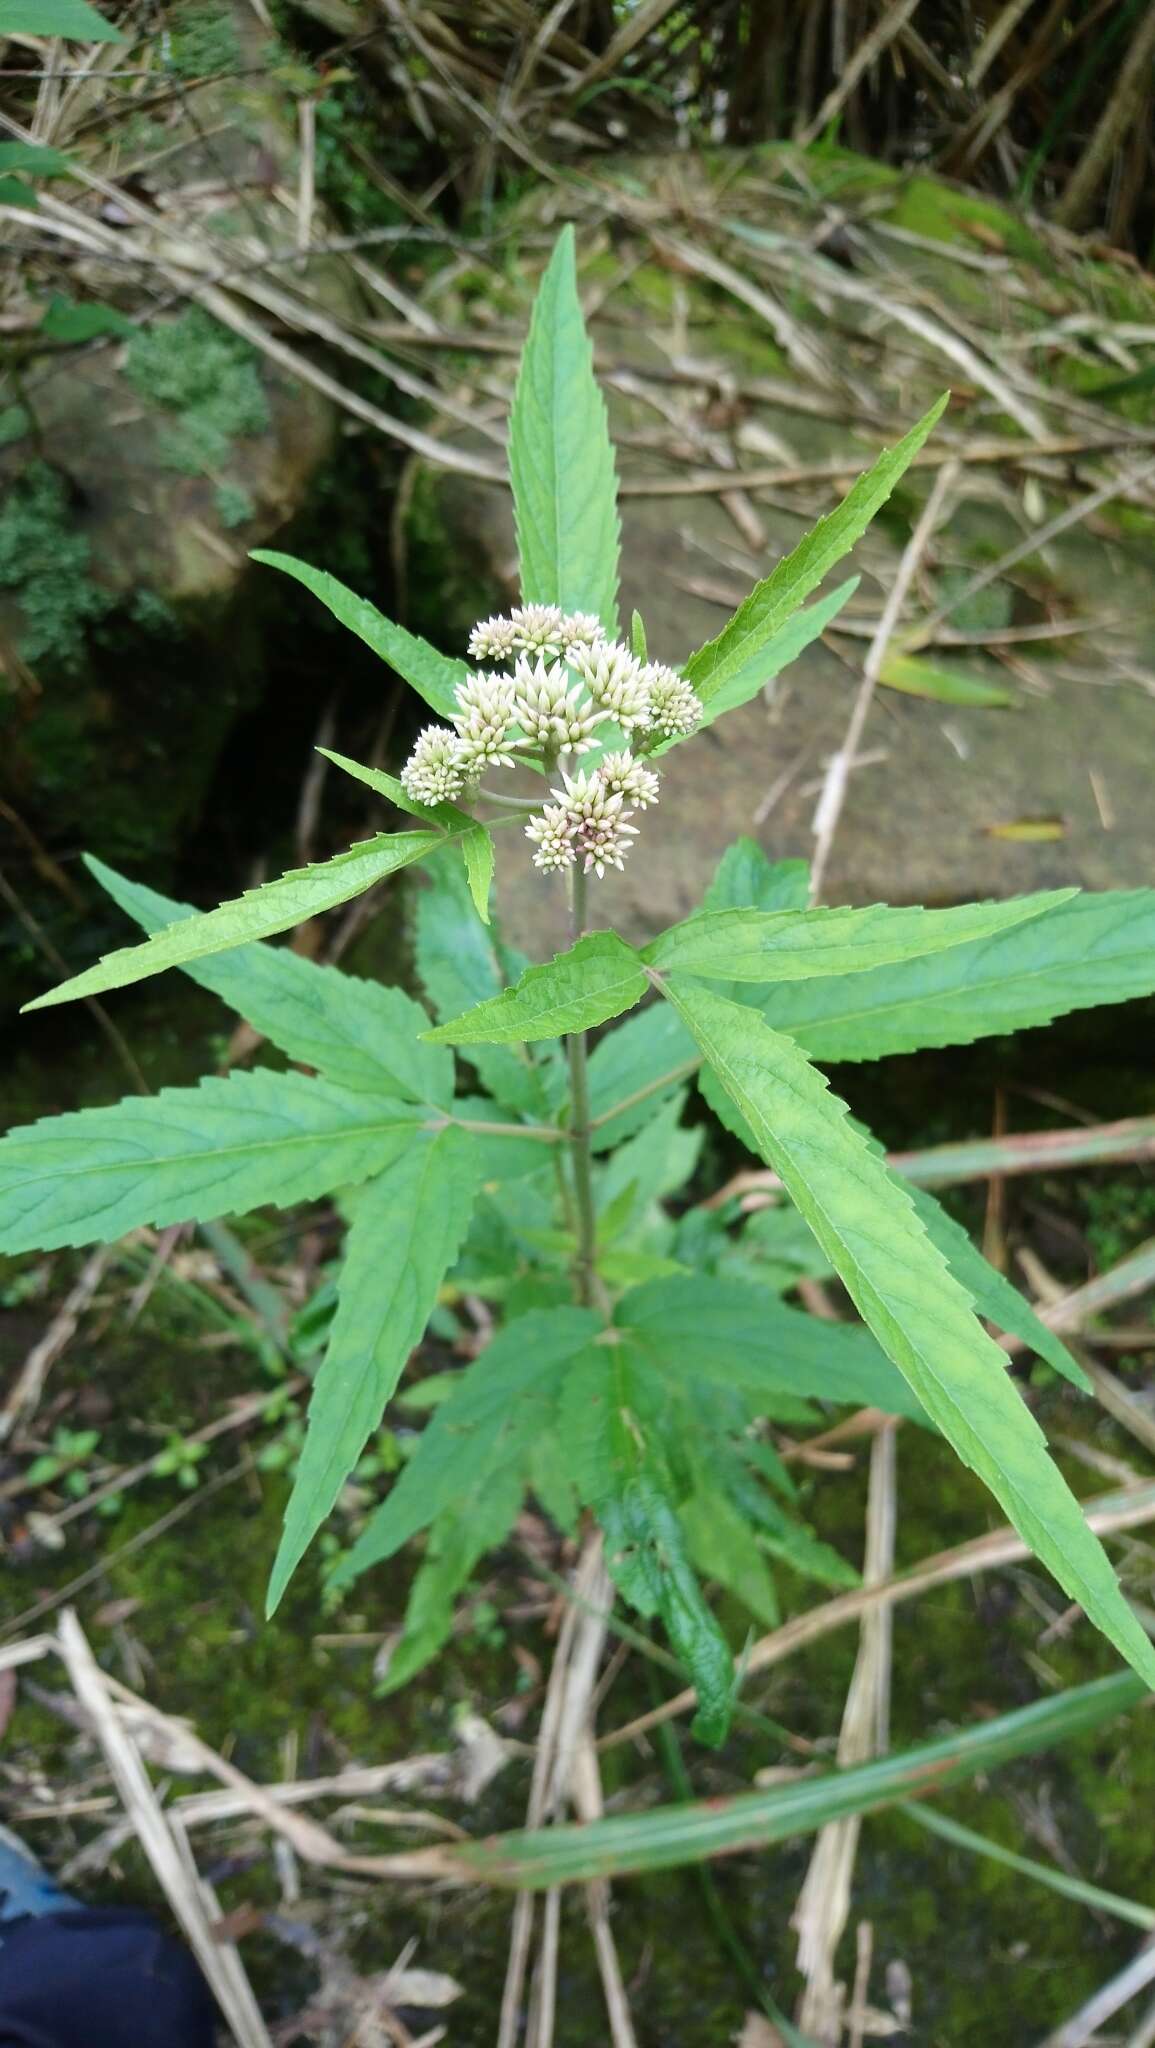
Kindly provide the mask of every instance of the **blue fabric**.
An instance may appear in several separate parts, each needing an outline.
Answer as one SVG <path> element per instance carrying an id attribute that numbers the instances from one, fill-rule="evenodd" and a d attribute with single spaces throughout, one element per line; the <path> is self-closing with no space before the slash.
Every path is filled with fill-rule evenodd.
<path id="1" fill-rule="evenodd" d="M 216 2007 L 192 1956 L 182 1944 L 162 1932 L 150 1914 L 115 1909 L 82 1908 L 0 1924 L 0 2048 L 212 2048 L 216 2035 Z"/>

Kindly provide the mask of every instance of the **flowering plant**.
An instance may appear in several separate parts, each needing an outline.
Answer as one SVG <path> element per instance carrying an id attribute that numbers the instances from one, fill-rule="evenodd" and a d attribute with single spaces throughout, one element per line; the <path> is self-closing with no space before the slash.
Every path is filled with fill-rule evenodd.
<path id="1" fill-rule="evenodd" d="M 428 1531 L 389 1684 L 415 1671 L 448 1635 L 455 1595 L 485 1551 L 505 1539 L 528 1490 L 565 1530 L 595 1516 L 621 1596 L 663 1625 L 698 1694 L 701 1738 L 723 1739 L 735 1689 L 734 1652 L 703 1586 L 723 1584 L 753 1616 L 774 1623 L 776 1559 L 828 1585 L 853 1581 L 853 1568 L 808 1527 L 777 1434 L 839 1406 L 876 1408 L 941 1432 L 986 1482 L 1025 1541 L 1142 1678 L 1155 1682 L 1155 1655 L 980 1315 L 1082 1383 L 1080 1366 L 928 1194 L 897 1179 L 811 1062 L 866 1059 L 1013 1029 L 1155 987 L 1155 892 L 1044 895 L 943 910 L 814 907 L 803 862 L 771 863 L 747 840 L 729 850 L 698 912 L 638 949 L 589 915 L 605 869 L 640 858 L 666 752 L 753 695 L 827 625 L 854 586 L 805 602 L 859 537 L 936 423 L 936 406 L 753 591 L 717 637 L 676 667 L 650 658 L 643 622 L 617 637 L 618 527 L 613 453 L 577 296 L 572 234 L 565 232 L 543 278 L 518 379 L 509 435 L 523 602 L 474 628 L 467 664 L 414 637 L 329 577 L 285 556 L 259 556 L 297 578 L 408 681 L 434 713 L 398 777 L 331 756 L 408 816 L 407 824 L 199 914 L 99 865 L 91 869 L 149 935 L 39 998 L 32 1008 L 111 990 L 177 965 L 242 1013 L 291 1062 L 17 1129 L 0 1144 L 0 1250 L 53 1247 L 336 1192 L 347 1224 L 336 1304 L 270 1584 L 275 1604 L 377 1427 L 430 1320 L 477 1296 L 492 1303 L 496 1334 L 470 1365 L 436 1382 L 432 1419 L 335 1577 L 341 1583 Z M 263 941 L 418 862 L 417 963 L 425 999 L 358 980 Z M 503 943 L 489 913 L 496 829 L 522 822 L 543 887 L 567 892 L 570 943 L 550 962 L 526 963 Z M 689 1121 L 691 1082 L 728 1129 L 778 1177 L 779 1205 L 754 1214 L 693 1199 L 703 1125 Z M 799 1277 L 838 1275 L 862 1321 L 816 1321 L 788 1300 Z M 491 779 L 516 763 L 542 776 L 541 797 L 508 797 Z"/>

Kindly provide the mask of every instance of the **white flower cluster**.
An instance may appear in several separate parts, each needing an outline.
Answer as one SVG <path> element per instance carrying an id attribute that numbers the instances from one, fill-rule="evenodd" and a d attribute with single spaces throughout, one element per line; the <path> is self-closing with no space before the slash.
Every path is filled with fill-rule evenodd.
<path id="1" fill-rule="evenodd" d="M 457 689 L 453 728 L 429 725 L 419 736 L 400 778 L 410 798 L 431 805 L 474 795 L 483 770 L 533 757 L 552 770 L 562 756 L 585 754 L 599 743 L 599 727 L 611 721 L 629 741 L 628 749 L 606 753 L 592 770 L 561 774 L 562 786 L 526 826 L 538 868 L 552 871 L 580 865 L 602 876 L 608 866 L 620 867 L 637 830 L 630 819 L 658 800 L 659 779 L 642 758 L 664 740 L 692 733 L 700 721 L 703 706 L 689 683 L 673 668 L 641 661 L 626 645 L 608 640 L 596 614 L 564 613 L 560 607 L 536 603 L 478 623 L 469 637 L 469 655 L 482 666 Z"/>

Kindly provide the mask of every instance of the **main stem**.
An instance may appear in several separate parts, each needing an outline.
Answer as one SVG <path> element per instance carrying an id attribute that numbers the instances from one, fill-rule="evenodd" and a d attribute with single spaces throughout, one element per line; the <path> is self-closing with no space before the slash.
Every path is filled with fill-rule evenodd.
<path id="1" fill-rule="evenodd" d="M 596 1215 L 593 1192 L 591 1135 L 586 1032 L 569 1034 L 566 1040 L 570 1079 L 570 1138 L 577 1223 L 577 1249 L 574 1268 L 577 1297 L 582 1306 L 595 1306 L 597 1295 L 596 1255 Z M 571 870 L 571 941 L 575 944 L 584 929 L 587 903 L 587 877 L 577 866 Z"/>

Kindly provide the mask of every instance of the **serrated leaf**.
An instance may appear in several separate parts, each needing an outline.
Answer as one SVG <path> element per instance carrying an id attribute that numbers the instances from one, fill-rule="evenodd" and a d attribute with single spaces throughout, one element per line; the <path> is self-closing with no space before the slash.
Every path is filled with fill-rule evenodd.
<path id="1" fill-rule="evenodd" d="M 0 1143 L 0 1248 L 9 1252 L 111 1241 L 129 1229 L 238 1214 L 269 1203 L 285 1206 L 361 1180 L 381 1170 L 415 1140 L 424 1113 L 412 1104 L 352 1092 L 302 1075 L 254 1071 L 68 1114 L 12 1130 Z"/>
<path id="2" fill-rule="evenodd" d="M 928 1236 L 942 1254 L 956 1279 L 972 1298 L 977 1311 L 1004 1332 L 1018 1336 L 1061 1375 L 1084 1392 L 1093 1392 L 1091 1380 L 1055 1332 L 1047 1328 L 1018 1289 L 989 1263 L 965 1231 L 929 1191 L 904 1183 L 914 1208 Z"/>
<path id="3" fill-rule="evenodd" d="M 800 656 L 802 652 L 826 631 L 857 590 L 861 578 L 856 576 L 846 580 L 828 596 L 798 612 L 768 638 L 747 661 L 730 673 L 720 685 L 706 694 L 701 685 L 694 683 L 706 707 L 698 730 L 711 724 L 724 714 L 745 704 Z M 680 741 L 672 740 L 653 750 L 660 755 Z"/>
<path id="4" fill-rule="evenodd" d="M 941 910 L 874 905 L 864 908 L 823 908 L 775 912 L 735 909 L 701 912 L 672 927 L 643 949 L 641 958 L 665 973 L 689 972 L 702 977 L 756 982 L 801 980 L 816 976 L 857 974 L 974 942 L 1023 924 L 1070 900 L 1078 891 L 1066 889 L 1000 902 L 991 901 Z"/>
<path id="5" fill-rule="evenodd" d="M 364 1570 L 387 1559 L 444 1512 L 451 1511 L 485 1478 L 524 1465 L 536 1441 L 552 1424 L 559 1384 L 567 1365 L 592 1345 L 602 1325 L 594 1312 L 567 1306 L 535 1310 L 506 1323 L 479 1358 L 459 1375 L 457 1390 L 439 1406 L 390 1494 L 332 1575 L 335 1586 L 346 1586 Z"/>
<path id="6" fill-rule="evenodd" d="M 329 748 L 319 746 L 316 751 L 353 778 L 383 796 L 396 807 L 423 822 L 447 830 L 464 833 L 473 829 L 475 822 L 470 814 L 447 802 L 435 805 L 422 804 L 409 796 L 402 782 L 386 772 L 355 761 Z"/>
<path id="7" fill-rule="evenodd" d="M 685 1129 L 681 1122 L 686 1097 L 684 1089 L 665 1101 L 646 1127 L 618 1146 L 599 1173 L 596 1192 L 599 1215 L 599 1237 L 606 1243 L 639 1226 L 652 1206 L 680 1190 L 694 1173 L 704 1137 L 703 1129 Z M 610 1212 L 615 1210 L 614 1227 L 610 1227 Z"/>
<path id="8" fill-rule="evenodd" d="M 197 914 L 163 930 L 144 943 L 104 956 L 96 965 L 23 1006 L 29 1012 L 128 985 L 166 969 L 284 931 L 358 895 L 392 873 L 420 859 L 443 843 L 443 835 L 424 832 L 379 835 L 325 861 L 288 873 L 206 913 Z"/>
<path id="9" fill-rule="evenodd" d="M 613 932 L 586 933 L 575 945 L 549 962 L 527 968 L 515 986 L 427 1034 L 432 1042 L 465 1045 L 477 1043 L 529 1042 L 589 1029 L 633 1006 L 650 986 L 633 950 Z"/>
<path id="10" fill-rule="evenodd" d="M 803 859 L 787 859 L 771 862 L 757 843 L 749 837 L 742 837 L 726 848 L 700 906 L 703 912 L 715 912 L 732 909 L 755 909 L 763 911 L 806 910 L 809 900 L 809 864 Z"/>
<path id="11" fill-rule="evenodd" d="M 495 865 L 495 850 L 492 836 L 485 826 L 479 822 L 473 824 L 460 841 L 468 884 L 474 905 L 483 923 L 490 923 L 489 900 Z"/>
<path id="12" fill-rule="evenodd" d="M 456 689 L 472 673 L 466 662 L 444 655 L 429 643 L 382 615 L 369 601 L 358 597 L 336 578 L 294 558 L 276 551 L 252 550 L 250 560 L 281 570 L 308 589 L 335 617 L 396 671 L 444 721 L 450 720 L 456 708 Z"/>
<path id="13" fill-rule="evenodd" d="M 832 1260 L 864 1319 L 957 1452 L 985 1481 L 1029 1546 L 1139 1674 L 1155 1684 L 1155 1653 L 1121 1593 L 1111 1565 L 1050 1457 L 1041 1432 L 1008 1376 L 1006 1357 L 974 1318 L 969 1297 L 954 1279 L 914 1214 L 910 1199 L 847 1121 L 845 1109 L 795 1045 L 742 1007 L 697 986 L 684 984 L 668 993 L 756 1136 L 761 1155 L 776 1171 Z"/>
<path id="14" fill-rule="evenodd" d="M 594 378 L 592 352 L 578 299 L 574 234 L 570 225 L 563 228 L 539 286 L 517 380 L 510 420 L 509 463 L 517 530 L 523 602 L 557 603 L 563 610 L 595 612 L 611 636 L 617 632 L 618 526 L 616 473 L 604 401 Z"/>
<path id="15" fill-rule="evenodd" d="M 423 1007 L 398 988 L 385 987 L 315 963 L 287 948 L 256 943 L 199 961 L 183 963 L 183 971 L 202 987 L 208 988 L 295 1061 L 318 1069 L 330 1080 L 349 1088 L 383 1092 L 448 1109 L 454 1100 L 453 1054 L 420 1041 L 429 1019 Z M 119 905 L 150 933 L 196 913 L 191 907 L 171 900 L 89 857 L 85 865 Z"/>
<path id="16" fill-rule="evenodd" d="M 919 657 L 893 652 L 884 659 L 878 677 L 880 683 L 896 691 L 942 703 L 980 708 L 1014 708 L 1019 702 L 1014 693 L 961 670 L 929 662 Z"/>
<path id="17" fill-rule="evenodd" d="M 786 1305 L 755 1284 L 701 1274 L 663 1279 L 630 1292 L 616 1305 L 615 1323 L 634 1345 L 640 1346 L 668 1378 L 693 1374 L 711 1386 L 740 1388 L 769 1411 L 779 1415 L 777 1396 L 874 1407 L 925 1422 L 925 1408 L 869 1332 L 851 1323 L 825 1322 Z"/>
<path id="18" fill-rule="evenodd" d="M 469 1134 L 451 1128 L 420 1139 L 361 1194 L 347 1238 L 338 1288 L 338 1303 L 326 1354 L 313 1385 L 305 1440 L 270 1581 L 267 1612 L 274 1611 L 299 1560 L 329 1512 L 393 1394 L 408 1357 L 424 1332 L 445 1272 L 456 1256 L 478 1192 L 477 1162 Z"/>
<path id="19" fill-rule="evenodd" d="M 703 1595 L 687 1556 L 684 1536 L 675 1509 L 655 1477 L 645 1472 L 627 1482 L 620 1494 L 603 1501 L 597 1513 L 604 1532 L 606 1564 L 612 1578 L 629 1601 L 643 1616 L 658 1616 L 697 1693 L 698 1706 L 690 1731 L 707 1746 L 720 1747 L 729 1729 L 735 1691 L 733 1664 L 727 1643 Z"/>
<path id="20" fill-rule="evenodd" d="M 944 411 L 948 398 L 945 394 L 892 451 L 884 452 L 838 507 L 818 523 L 753 591 L 719 634 L 690 657 L 684 671 L 706 705 L 737 679 L 752 673 L 757 660 L 831 568 L 851 550 L 888 497 Z"/>
<path id="21" fill-rule="evenodd" d="M 767 1628 L 776 1628 L 782 1616 L 771 1576 L 746 1520 L 725 1496 L 712 1487 L 693 1493 L 678 1509 L 691 1562 L 704 1578 L 715 1580 L 738 1598 Z"/>
<path id="22" fill-rule="evenodd" d="M 817 981 L 776 988 L 758 1004 L 773 1027 L 790 1035 L 816 1059 L 828 1061 L 871 1059 L 926 1047 L 969 1043 L 979 1038 L 1043 1024 L 1069 1011 L 1122 1001 L 1155 991 L 1155 890 L 1082 894 L 1019 929 L 927 958 L 857 975 L 847 982 Z"/>
<path id="23" fill-rule="evenodd" d="M 666 1475 L 654 1408 L 663 1398 L 660 1383 L 649 1385 L 641 1362 L 627 1345 L 599 1344 L 571 1364 L 563 1383 L 558 1429 L 569 1450 L 570 1468 L 580 1501 L 594 1508 L 604 1532 L 606 1566 L 624 1596 L 644 1617 L 658 1616 L 699 1692 L 699 1708 L 693 1731 L 706 1743 L 721 1743 L 728 1728 L 734 1689 L 732 1658 L 694 1575 Z"/>
<path id="24" fill-rule="evenodd" d="M 452 1633 L 456 1598 L 485 1554 L 503 1543 L 520 1511 L 524 1490 L 520 1474 L 509 1470 L 488 1478 L 484 1485 L 475 1485 L 459 1506 L 441 1516 L 432 1526 L 426 1552 L 414 1579 L 406 1606 L 402 1634 L 391 1655 L 378 1693 L 388 1696 L 409 1682 L 436 1654 Z"/>
<path id="25" fill-rule="evenodd" d="M 23 35 L 60 38 L 88 43 L 125 41 L 125 36 L 84 0 L 0 0 L 0 37 Z"/>
<path id="26" fill-rule="evenodd" d="M 425 885 L 418 893 L 416 919 L 416 956 L 418 973 L 437 1016 L 443 1020 L 499 994 L 506 982 L 505 959 L 496 925 L 483 926 L 473 905 L 463 867 L 454 849 L 448 849 L 425 866 Z M 497 1103 L 520 1117 L 546 1118 L 550 1110 L 542 1068 L 524 1049 L 504 1046 L 476 1046 L 468 1057 Z"/>

